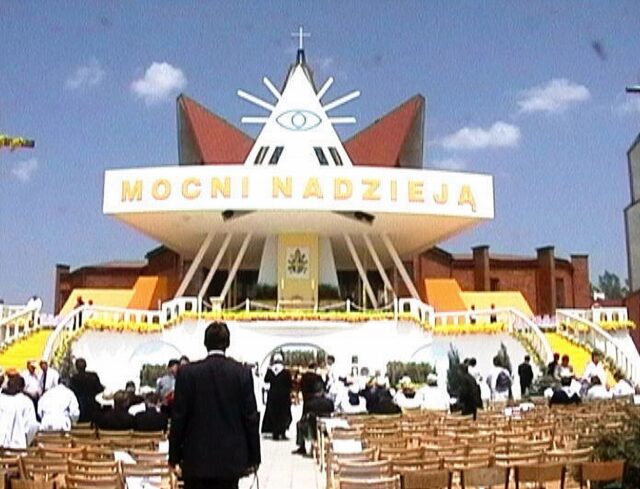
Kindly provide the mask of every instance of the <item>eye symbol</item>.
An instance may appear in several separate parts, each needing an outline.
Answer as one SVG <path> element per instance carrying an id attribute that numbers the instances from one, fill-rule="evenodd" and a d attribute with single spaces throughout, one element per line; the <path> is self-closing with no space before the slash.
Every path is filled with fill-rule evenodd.
<path id="1" fill-rule="evenodd" d="M 307 131 L 319 125 L 321 121 L 320 117 L 314 113 L 306 110 L 300 110 L 296 109 L 287 111 L 279 115 L 276 119 L 277 123 L 286 129 L 294 131 Z"/>

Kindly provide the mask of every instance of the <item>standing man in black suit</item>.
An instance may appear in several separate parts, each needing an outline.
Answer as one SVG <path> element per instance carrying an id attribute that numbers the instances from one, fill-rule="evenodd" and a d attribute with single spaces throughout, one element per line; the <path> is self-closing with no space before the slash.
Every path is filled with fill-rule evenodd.
<path id="1" fill-rule="evenodd" d="M 180 466 L 186 489 L 237 489 L 239 478 L 257 469 L 261 461 L 259 431 L 259 415 L 257 410 L 251 370 L 224 354 L 230 343 L 230 335 L 227 325 L 222 322 L 213 322 L 206 328 L 204 343 L 209 355 L 206 359 L 183 366 L 178 372 L 175 389 L 175 395 L 169 439 L 169 462 L 172 467 Z"/>
<path id="2" fill-rule="evenodd" d="M 104 391 L 104 387 L 101 383 L 97 374 L 86 370 L 87 364 L 85 358 L 78 358 L 75 362 L 77 373 L 71 377 L 70 383 L 70 387 L 76 396 L 79 404 L 80 414 L 78 422 L 91 422 L 95 421 L 96 416 L 99 411 L 99 406 L 95 399 L 98 394 Z"/>

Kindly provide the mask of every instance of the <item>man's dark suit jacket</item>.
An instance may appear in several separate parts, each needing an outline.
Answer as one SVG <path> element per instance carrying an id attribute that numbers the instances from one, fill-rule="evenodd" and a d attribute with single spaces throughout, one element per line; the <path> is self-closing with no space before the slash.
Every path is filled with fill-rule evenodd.
<path id="1" fill-rule="evenodd" d="M 98 415 L 95 423 L 99 429 L 108 430 L 119 430 L 124 431 L 134 429 L 134 417 L 130 415 L 127 411 L 112 409 L 109 410 L 105 411 L 99 416 Z"/>
<path id="2" fill-rule="evenodd" d="M 169 441 L 169 461 L 171 465 L 181 464 L 184 479 L 229 479 L 240 478 L 249 468 L 260 465 L 259 415 L 257 410 L 251 370 L 234 360 L 218 354 L 212 354 L 203 360 L 181 367 L 177 375 Z"/>
<path id="3" fill-rule="evenodd" d="M 95 372 L 79 372 L 71 378 L 70 387 L 76 396 L 79 404 L 80 412 L 78 422 L 84 422 L 93 421 L 99 410 L 99 406 L 95 399 L 96 395 L 104 390 L 104 386 L 102 385 L 98 376 Z"/>
<path id="4" fill-rule="evenodd" d="M 159 411 L 154 408 L 146 408 L 145 411 L 137 413 L 134 417 L 134 430 L 144 432 L 166 431 L 168 426 L 168 416 L 164 413 Z"/>

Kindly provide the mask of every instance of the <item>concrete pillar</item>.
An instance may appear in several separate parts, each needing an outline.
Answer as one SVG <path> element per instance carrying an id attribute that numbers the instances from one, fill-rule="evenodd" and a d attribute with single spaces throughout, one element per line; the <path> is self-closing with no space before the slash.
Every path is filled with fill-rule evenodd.
<path id="1" fill-rule="evenodd" d="M 588 255 L 584 254 L 572 254 L 570 258 L 573 268 L 572 276 L 573 290 L 573 308 L 590 308 L 592 303 L 589 272 L 589 262 Z"/>
<path id="2" fill-rule="evenodd" d="M 474 271 L 474 291 L 490 291 L 490 270 L 489 249 L 489 245 L 481 245 L 472 248 L 473 253 Z"/>
<path id="3" fill-rule="evenodd" d="M 68 287 L 62 287 L 62 283 L 67 281 L 68 277 L 70 273 L 70 266 L 65 264 L 56 264 L 55 275 L 54 302 L 54 313 L 58 313 L 63 306 L 66 298 L 62 298 L 62 288 L 68 289 Z"/>
<path id="4" fill-rule="evenodd" d="M 555 265 L 554 246 L 541 247 L 537 249 L 537 260 L 538 264 L 537 271 L 537 309 L 536 313 L 539 315 L 554 315 L 556 308 L 556 298 Z"/>

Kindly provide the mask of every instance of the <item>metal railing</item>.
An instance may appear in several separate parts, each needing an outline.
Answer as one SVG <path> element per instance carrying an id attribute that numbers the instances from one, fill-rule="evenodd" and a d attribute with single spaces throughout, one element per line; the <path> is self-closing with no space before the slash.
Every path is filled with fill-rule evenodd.
<path id="1" fill-rule="evenodd" d="M 39 319 L 40 315 L 40 306 L 36 305 L 10 306 L 3 305 L 0 317 L 0 346 L 7 346 L 22 338 L 41 327 Z"/>
<path id="2" fill-rule="evenodd" d="M 640 364 L 629 356 L 622 345 L 617 342 L 614 337 L 597 324 L 588 318 L 588 314 L 583 311 L 579 313 L 575 310 L 559 309 L 556 315 L 560 326 L 564 325 L 568 326 L 568 334 L 579 342 L 587 345 L 592 349 L 601 351 L 604 355 L 612 360 L 616 368 L 620 369 L 626 377 L 636 383 L 640 383 Z"/>

